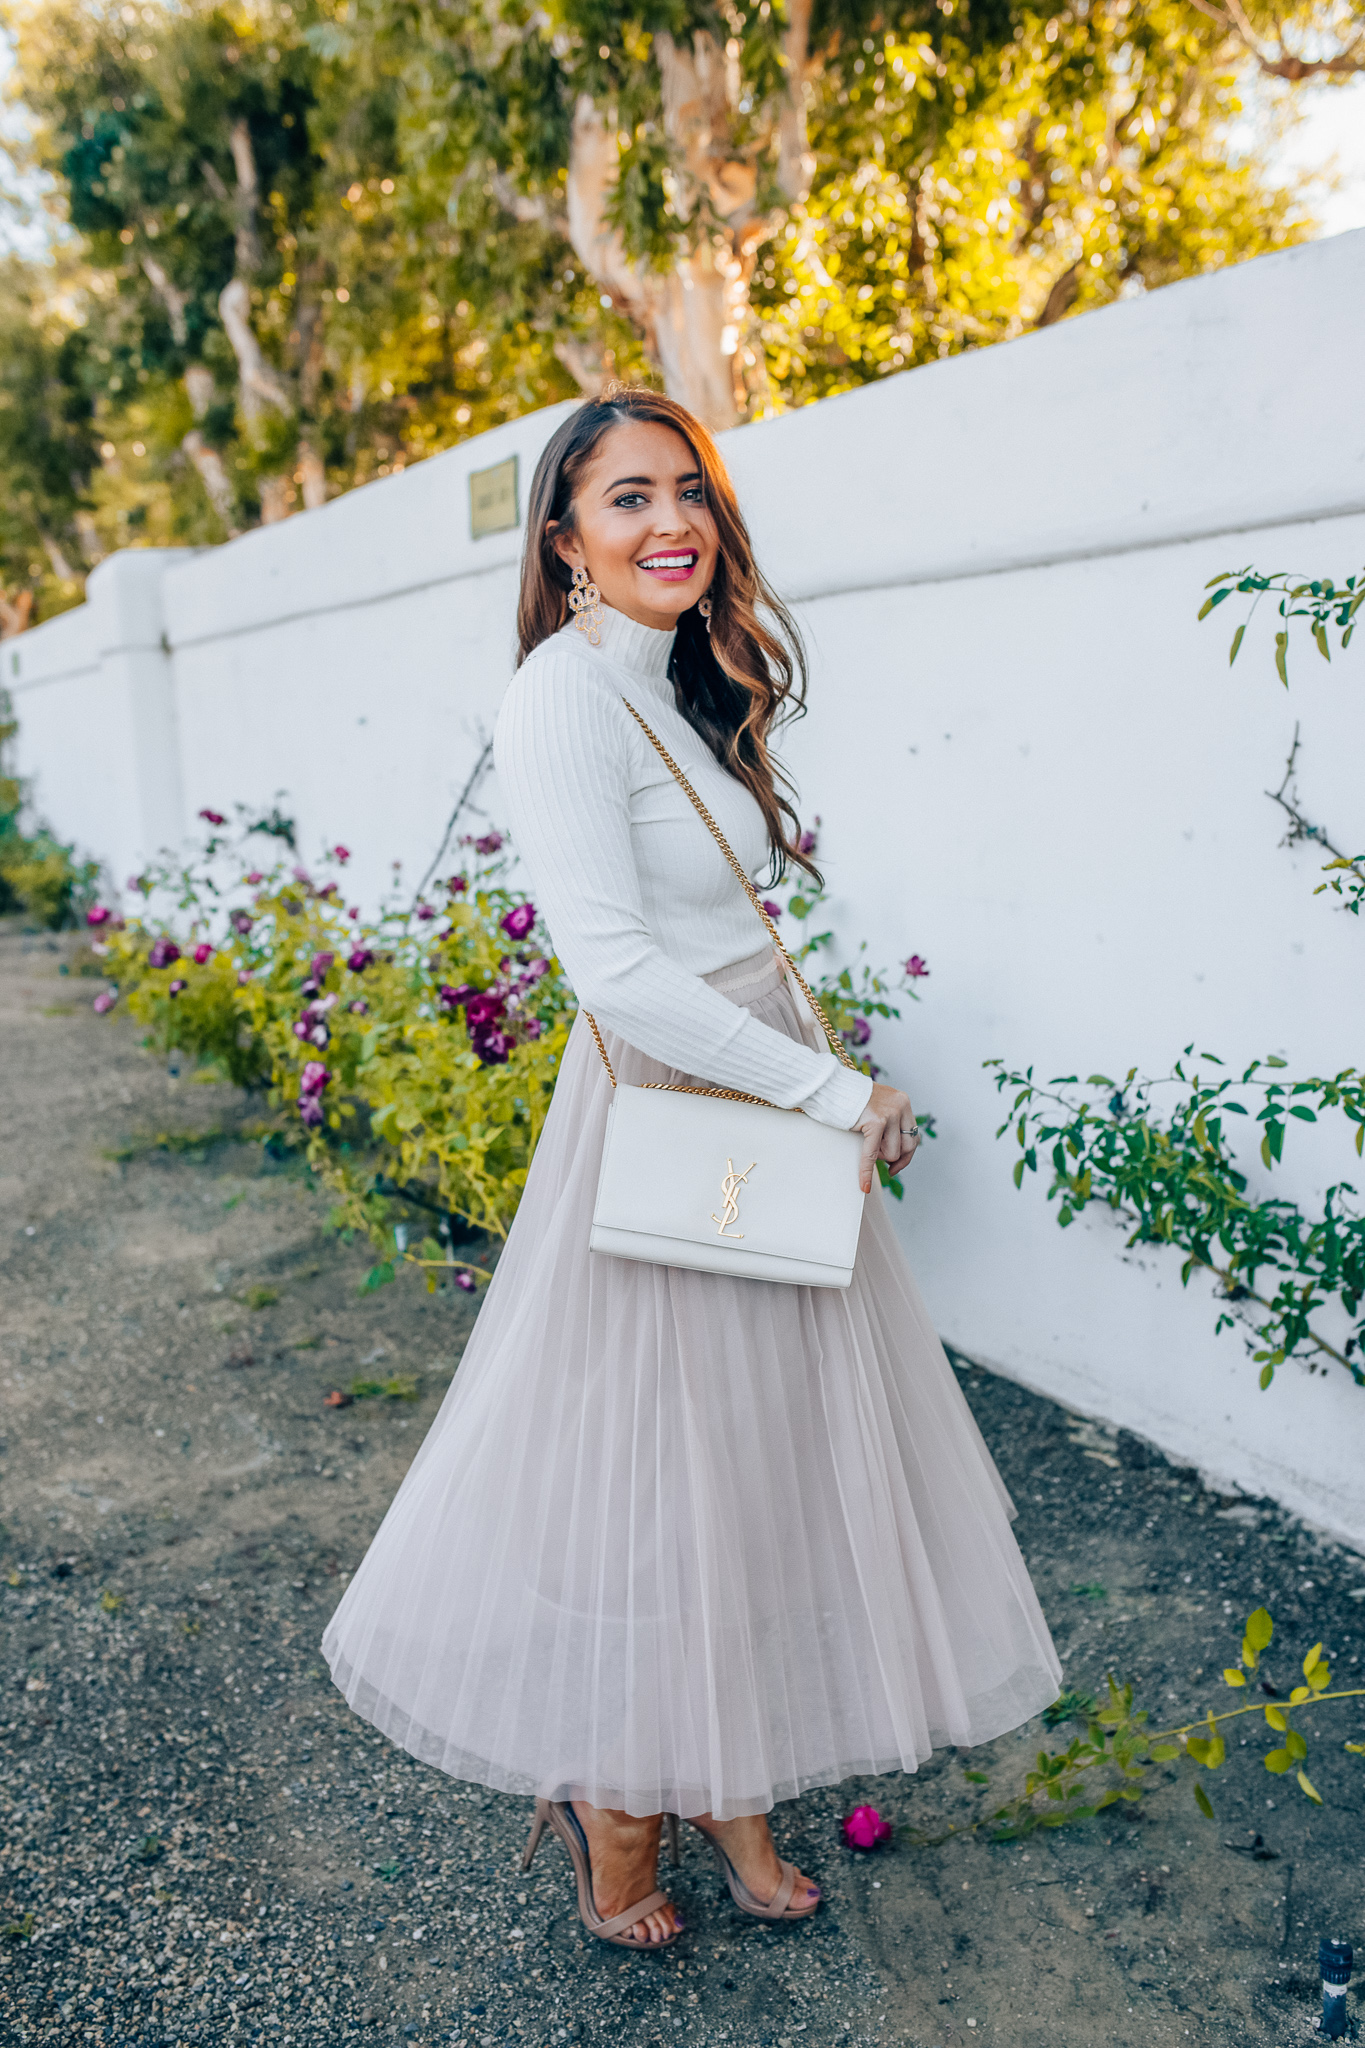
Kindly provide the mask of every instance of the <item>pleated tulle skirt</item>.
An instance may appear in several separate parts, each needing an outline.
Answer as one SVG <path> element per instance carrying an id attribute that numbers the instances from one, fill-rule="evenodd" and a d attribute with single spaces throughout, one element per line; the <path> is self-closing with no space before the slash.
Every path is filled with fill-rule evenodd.
<path id="1" fill-rule="evenodd" d="M 733 1279 L 593 1255 L 588 1241 L 611 1088 L 582 1018 L 573 1030 L 523 1201 L 450 1392 L 323 1639 L 332 1674 L 354 1710 L 412 1753 L 462 1780 L 626 1810 L 734 1817 L 850 1775 L 915 1769 L 936 1744 L 975 1745 L 1019 1724 L 1057 1696 L 1061 1669 L 1010 1525 L 1011 1505 L 926 1313 L 878 1192 L 867 1201 L 854 1280 L 846 1292 Z M 803 1015 L 770 952 L 707 978 L 774 1028 L 803 1039 Z M 684 1079 L 608 1035 L 608 1050 L 623 1080 Z"/>

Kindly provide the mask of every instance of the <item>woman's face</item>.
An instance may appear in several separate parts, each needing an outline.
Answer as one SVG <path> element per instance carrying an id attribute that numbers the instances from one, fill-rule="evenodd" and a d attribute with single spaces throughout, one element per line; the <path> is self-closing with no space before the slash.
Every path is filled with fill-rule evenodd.
<path id="1" fill-rule="evenodd" d="M 668 631 L 707 591 L 714 573 L 718 549 L 714 520 L 703 502 L 702 477 L 693 451 L 677 431 L 654 422 L 627 421 L 608 431 L 581 478 L 574 504 L 576 532 L 554 534 L 555 549 L 569 566 L 585 568 L 607 604 L 641 625 Z"/>

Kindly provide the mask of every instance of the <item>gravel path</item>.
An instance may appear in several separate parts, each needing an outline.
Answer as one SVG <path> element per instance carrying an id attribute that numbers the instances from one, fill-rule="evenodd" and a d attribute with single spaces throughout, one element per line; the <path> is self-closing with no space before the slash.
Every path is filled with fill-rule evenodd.
<path id="1" fill-rule="evenodd" d="M 527 1803 L 453 1783 L 394 1749 L 348 1714 L 317 1655 L 323 1625 L 449 1384 L 471 1319 L 465 1296 L 399 1285 L 358 1298 L 367 1256 L 330 1235 L 315 1190 L 241 1134 L 248 1112 L 235 1095 L 167 1077 L 124 1022 L 94 1020 L 70 947 L 0 923 L 0 1379 L 4 1406 L 3 1703 L 0 2039 L 7 2043 L 221 2044 L 596 2043 L 861 2048 L 861 2044 L 1278 2048 L 1311 2035 L 1317 1935 L 1357 1931 L 1365 1761 L 1342 1746 L 1365 1735 L 1364 1701 L 1319 1709 L 1310 1762 L 1323 1809 L 1259 1767 L 1270 1732 L 1250 1717 L 1212 1788 L 1216 1824 L 1196 1813 L 1187 1776 L 1168 1771 L 1140 1810 L 1005 1846 L 968 1831 L 928 1850 L 909 1839 L 969 1822 L 1019 1781 L 1044 1736 L 1037 1724 L 969 1756 L 940 1755 L 915 1778 L 873 1780 L 810 1795 L 774 1816 L 779 1841 L 824 1883 L 827 1905 L 811 1925 L 765 1930 L 733 1912 L 694 1842 L 675 1885 L 690 1931 L 665 1957 L 626 1957 L 581 1938 L 558 1845 L 520 1876 Z M 1221 1500 L 1126 1437 L 1116 1439 L 960 1360 L 964 1386 L 1021 1509 L 1019 1529 L 1074 1687 L 1096 1691 L 1115 1667 L 1163 1719 L 1229 1696 L 1217 1681 L 1250 1606 L 1268 1604 L 1287 1649 L 1269 1664 L 1287 1690 L 1303 1652 L 1322 1637 L 1343 1684 L 1354 1679 L 1365 1612 L 1365 1561 L 1320 1542 L 1264 1503 Z M 838 1842 L 838 1816 L 866 1798 L 899 1827 L 892 1849 L 859 1857 Z M 418 1396 L 324 1407 L 329 1389 L 401 1373 L 418 1380 Z"/>

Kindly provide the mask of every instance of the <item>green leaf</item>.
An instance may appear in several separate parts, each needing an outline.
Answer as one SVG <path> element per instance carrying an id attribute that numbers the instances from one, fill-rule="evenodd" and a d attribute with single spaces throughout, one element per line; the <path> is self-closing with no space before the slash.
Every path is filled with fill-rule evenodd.
<path id="1" fill-rule="evenodd" d="M 1300 1769 L 1297 1773 L 1297 1781 L 1304 1792 L 1314 1803 L 1320 1806 L 1324 1803 L 1304 1771 Z"/>
<path id="2" fill-rule="evenodd" d="M 1238 627 L 1234 635 L 1229 656 L 1229 667 L 1235 662 L 1243 639 L 1246 628 L 1244 623 Z"/>
<path id="3" fill-rule="evenodd" d="M 1242 1671 L 1234 1667 L 1224 1668 L 1223 1674 L 1224 1682 L 1231 1687 L 1244 1687 L 1247 1679 Z"/>
<path id="4" fill-rule="evenodd" d="M 1178 1746 L 1173 1744 L 1154 1744 L 1149 1752 L 1151 1759 L 1158 1762 L 1164 1762 L 1176 1759 L 1180 1754 Z"/>
<path id="5" fill-rule="evenodd" d="M 1292 1760 L 1287 1748 L 1278 1748 L 1267 1752 L 1263 1760 L 1265 1769 L 1275 1775 L 1283 1775 L 1290 1769 Z"/>
<path id="6" fill-rule="evenodd" d="M 395 1264 L 391 1259 L 380 1263 L 371 1268 L 360 1285 L 358 1292 L 361 1296 L 374 1292 L 380 1287 L 392 1281 L 395 1273 Z"/>
<path id="7" fill-rule="evenodd" d="M 1287 630 L 1276 633 L 1275 644 L 1275 665 L 1280 678 L 1285 687 L 1288 688 L 1287 663 Z"/>
<path id="8" fill-rule="evenodd" d="M 1287 1060 L 1281 1057 L 1270 1055 L 1265 1058 L 1263 1064 L 1269 1067 L 1281 1069 L 1286 1068 L 1288 1064 Z"/>
<path id="9" fill-rule="evenodd" d="M 1324 624 L 1319 620 L 1315 625 L 1313 631 L 1313 637 L 1323 658 L 1330 662 L 1330 650 Z"/>
<path id="10" fill-rule="evenodd" d="M 1196 1804 L 1204 1817 L 1210 1820 L 1214 1819 L 1214 1809 L 1202 1784 L 1196 1783 L 1194 1787 L 1194 1795 Z"/>
<path id="11" fill-rule="evenodd" d="M 1265 1718 L 1268 1725 L 1277 1732 L 1282 1733 L 1286 1731 L 1288 1724 L 1283 1712 L 1277 1705 L 1267 1705 L 1264 1710 Z"/>
<path id="12" fill-rule="evenodd" d="M 1273 1380 L 1274 1372 L 1274 1364 L 1267 1364 L 1262 1367 L 1259 1377 L 1259 1385 L 1262 1391 L 1267 1389 Z"/>
<path id="13" fill-rule="evenodd" d="M 1291 1728 L 1286 1731 L 1285 1747 L 1290 1757 L 1296 1762 L 1301 1762 L 1306 1758 L 1307 1752 L 1306 1740 L 1297 1729 Z"/>
<path id="14" fill-rule="evenodd" d="M 1260 1652 L 1268 1647 L 1273 1637 L 1274 1627 L 1273 1621 L 1267 1609 L 1262 1606 L 1253 1611 L 1248 1617 L 1245 1627 L 1245 1640 L 1255 1651 Z"/>
<path id="15" fill-rule="evenodd" d="M 1022 1157 L 1016 1163 L 1013 1170 L 1013 1178 L 1016 1189 L 1021 1188 L 1026 1163 Z"/>
<path id="16" fill-rule="evenodd" d="M 981 1772 L 966 1770 L 963 1775 L 968 1782 L 983 1785 L 990 1783 L 987 1774 Z"/>

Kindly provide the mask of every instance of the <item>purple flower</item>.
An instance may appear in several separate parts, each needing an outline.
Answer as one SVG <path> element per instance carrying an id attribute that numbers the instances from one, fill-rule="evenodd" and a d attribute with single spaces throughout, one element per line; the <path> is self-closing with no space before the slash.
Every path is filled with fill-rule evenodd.
<path id="1" fill-rule="evenodd" d="M 328 1068 L 319 1061 L 308 1061 L 303 1068 L 300 1077 L 300 1096 L 319 1096 L 331 1078 Z"/>
<path id="2" fill-rule="evenodd" d="M 495 830 L 473 841 L 474 850 L 477 854 L 487 857 L 497 853 L 503 845 L 503 836 Z"/>
<path id="3" fill-rule="evenodd" d="M 167 968 L 180 958 L 180 950 L 172 940 L 164 936 L 157 939 L 151 947 L 148 958 L 149 966 L 155 969 Z"/>
<path id="4" fill-rule="evenodd" d="M 468 887 L 468 879 L 462 874 L 451 875 L 446 884 L 448 892 L 453 895 L 464 893 Z"/>
<path id="5" fill-rule="evenodd" d="M 202 942 L 194 948 L 193 958 L 195 963 L 202 966 L 211 958 L 213 950 L 212 946 L 206 942 Z"/>
<path id="6" fill-rule="evenodd" d="M 363 998 L 352 1001 L 347 1007 L 350 1013 L 361 1015 L 369 1014 L 369 1003 Z"/>
<path id="7" fill-rule="evenodd" d="M 452 1012 L 460 1008 L 477 993 L 472 985 L 464 984 L 456 986 L 443 984 L 438 991 L 438 1002 L 443 1009 Z"/>
<path id="8" fill-rule="evenodd" d="M 299 1096 L 297 1107 L 300 1118 L 306 1127 L 313 1128 L 321 1125 L 324 1119 L 324 1113 L 321 1101 L 317 1096 Z"/>
<path id="9" fill-rule="evenodd" d="M 188 985 L 184 979 L 177 978 L 170 983 L 168 991 L 169 996 L 173 998 L 185 990 Z"/>
<path id="10" fill-rule="evenodd" d="M 297 865 L 292 868 L 291 873 L 294 880 L 305 887 L 311 886 L 309 872 L 301 866 Z"/>
<path id="11" fill-rule="evenodd" d="M 855 1017 L 842 1033 L 845 1041 L 860 1047 L 868 1043 L 872 1035 L 871 1027 L 865 1017 Z"/>
<path id="12" fill-rule="evenodd" d="M 417 907 L 416 912 L 417 919 L 424 922 L 433 920 L 439 915 L 438 911 L 432 906 L 422 901 Z"/>
<path id="13" fill-rule="evenodd" d="M 504 1012 L 505 1006 L 504 999 L 493 990 L 473 993 L 465 1001 L 466 1020 L 472 1034 L 475 1029 L 485 1026 L 492 1026 Z"/>
<path id="14" fill-rule="evenodd" d="M 817 846 L 818 832 L 815 828 L 801 833 L 798 842 L 798 848 L 801 853 L 808 856 L 814 854 Z M 813 822 L 816 828 L 820 827 L 821 819 L 817 816 Z"/>
<path id="15" fill-rule="evenodd" d="M 472 1293 L 476 1291 L 476 1283 L 472 1274 L 466 1271 L 461 1271 L 455 1275 L 455 1284 L 466 1292 Z"/>
<path id="16" fill-rule="evenodd" d="M 525 1035 L 528 1040 L 538 1039 L 543 1028 L 541 1021 L 535 1018 L 527 1019 L 524 1027 Z"/>
<path id="17" fill-rule="evenodd" d="M 240 936 L 244 937 L 250 933 L 253 923 L 251 916 L 245 910 L 237 909 L 230 914 L 229 922 L 233 930 Z"/>
<path id="18" fill-rule="evenodd" d="M 487 1065 L 506 1063 L 512 1048 L 512 1041 L 504 1032 L 490 1025 L 470 1029 L 470 1044 L 482 1064 Z"/>
<path id="19" fill-rule="evenodd" d="M 862 1850 L 871 1850 L 892 1838 L 892 1828 L 873 1806 L 863 1805 L 855 1808 L 842 1824 L 844 1839 L 850 1847 Z"/>
<path id="20" fill-rule="evenodd" d="M 911 979 L 927 977 L 930 971 L 919 954 L 912 954 L 905 963 L 905 972 Z"/>
<path id="21" fill-rule="evenodd" d="M 332 849 L 333 857 L 343 864 L 347 862 L 351 856 L 350 849 L 339 843 Z"/>
<path id="22" fill-rule="evenodd" d="M 319 983 L 323 980 L 335 961 L 335 954 L 331 952 L 320 952 L 314 955 L 310 967 L 310 975 L 313 980 Z"/>
<path id="23" fill-rule="evenodd" d="M 260 871 L 251 871 L 245 877 L 246 883 L 250 886 L 255 886 L 259 884 L 264 880 L 264 874 Z"/>
<path id="24" fill-rule="evenodd" d="M 783 914 L 783 906 L 777 902 L 770 899 L 763 899 L 762 907 L 769 917 L 776 920 Z"/>
<path id="25" fill-rule="evenodd" d="M 94 927 L 103 925 L 111 919 L 112 913 L 109 908 L 102 906 L 95 906 L 87 911 L 86 916 L 87 925 Z"/>
<path id="26" fill-rule="evenodd" d="M 92 1006 L 96 1015 L 104 1015 L 115 1005 L 118 999 L 118 990 L 105 990 L 96 996 Z"/>
<path id="27" fill-rule="evenodd" d="M 550 961 L 542 957 L 534 957 L 526 964 L 521 980 L 523 986 L 533 984 L 550 971 Z"/>
<path id="28" fill-rule="evenodd" d="M 515 907 L 505 915 L 501 921 L 501 927 L 513 941 L 520 941 L 528 935 L 534 925 L 536 916 L 535 906 L 528 902 Z"/>
<path id="29" fill-rule="evenodd" d="M 220 827 L 226 824 L 226 819 L 224 815 L 205 807 L 199 811 L 198 816 L 214 827 Z"/>
<path id="30" fill-rule="evenodd" d="M 362 973 L 374 964 L 375 954 L 368 948 L 358 945 L 348 955 L 345 964 L 351 972 Z"/>
<path id="31" fill-rule="evenodd" d="M 237 978 L 239 986 L 246 985 L 252 980 L 252 976 L 249 970 L 243 969 L 239 969 Z"/>

